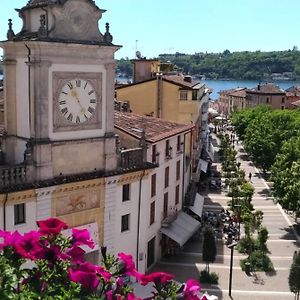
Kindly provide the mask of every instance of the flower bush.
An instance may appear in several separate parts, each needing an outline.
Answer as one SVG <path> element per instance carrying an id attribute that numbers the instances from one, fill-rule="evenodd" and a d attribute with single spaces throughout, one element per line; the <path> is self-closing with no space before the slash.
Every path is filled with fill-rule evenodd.
<path id="1" fill-rule="evenodd" d="M 99 265 L 94 265 L 84 259 L 85 251 L 80 247 L 84 245 L 92 249 L 95 246 L 87 229 L 72 229 L 72 234 L 69 238 L 62 234 L 62 230 L 68 228 L 67 224 L 56 218 L 52 218 L 37 222 L 39 231 L 31 231 L 22 235 L 17 232 L 0 231 L 0 300 L 25 300 L 50 299 L 73 300 L 80 299 L 85 300 L 99 299 L 118 300 L 127 299 L 131 300 L 142 299 L 135 296 L 133 288 L 129 285 L 124 283 L 124 276 L 133 276 L 142 286 L 152 282 L 154 289 L 153 296 L 146 299 L 185 299 L 190 300 L 199 299 L 200 285 L 198 281 L 191 279 L 184 284 L 180 284 L 174 281 L 174 276 L 163 272 L 158 272 L 146 275 L 137 272 L 131 255 L 119 252 L 118 257 L 107 254 L 105 248 L 101 249 L 103 259 Z"/>

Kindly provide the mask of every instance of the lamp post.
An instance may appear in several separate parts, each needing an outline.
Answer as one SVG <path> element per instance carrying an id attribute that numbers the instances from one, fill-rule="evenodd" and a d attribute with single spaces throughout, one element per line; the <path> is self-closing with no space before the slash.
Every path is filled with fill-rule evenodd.
<path id="1" fill-rule="evenodd" d="M 234 242 L 227 246 L 231 251 L 230 266 L 229 284 L 229 296 L 231 297 L 232 281 L 232 276 L 233 260 L 233 256 L 234 248 L 237 244 L 237 242 Z"/>

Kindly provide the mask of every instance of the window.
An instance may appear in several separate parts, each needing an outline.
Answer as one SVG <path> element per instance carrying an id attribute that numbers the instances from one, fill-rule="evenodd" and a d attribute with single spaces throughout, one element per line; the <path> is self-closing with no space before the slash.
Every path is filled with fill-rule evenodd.
<path id="1" fill-rule="evenodd" d="M 123 184 L 123 191 L 122 200 L 123 202 L 131 200 L 130 199 L 130 186 L 129 184 L 125 184 L 124 186 Z"/>
<path id="2" fill-rule="evenodd" d="M 177 137 L 177 151 L 178 153 L 181 149 L 181 137 L 179 134 Z"/>
<path id="3" fill-rule="evenodd" d="M 179 185 L 176 186 L 175 195 L 175 204 L 178 204 L 179 202 Z"/>
<path id="4" fill-rule="evenodd" d="M 269 98 L 267 96 L 266 101 L 266 103 L 269 103 Z"/>
<path id="5" fill-rule="evenodd" d="M 125 214 L 127 215 L 123 215 L 121 221 L 121 232 L 128 231 L 129 229 L 129 222 L 130 214 Z"/>
<path id="6" fill-rule="evenodd" d="M 25 222 L 25 203 L 21 203 L 23 204 L 18 204 L 14 205 L 14 224 L 16 225 L 20 224 L 24 224 Z"/>
<path id="7" fill-rule="evenodd" d="M 153 174 L 151 177 L 151 197 L 155 196 L 156 194 L 156 174 Z"/>
<path id="8" fill-rule="evenodd" d="M 281 103 L 285 103 L 285 98 L 282 98 L 282 99 Z"/>
<path id="9" fill-rule="evenodd" d="M 153 201 L 150 206 L 150 225 L 154 223 L 155 221 L 155 201 Z"/>
<path id="10" fill-rule="evenodd" d="M 163 213 L 163 219 L 167 218 L 168 214 L 168 193 L 166 193 L 164 194 L 164 198 Z"/>
<path id="11" fill-rule="evenodd" d="M 283 104 L 281 107 L 281 110 L 284 110 L 285 108 L 285 106 Z"/>
<path id="12" fill-rule="evenodd" d="M 192 93 L 192 100 L 197 100 L 198 98 L 198 90 L 193 90 Z"/>
<path id="13" fill-rule="evenodd" d="M 181 91 L 180 92 L 180 100 L 186 101 L 187 99 L 188 101 L 188 91 L 183 90 Z"/>
<path id="14" fill-rule="evenodd" d="M 156 157 L 157 157 L 156 153 L 157 155 L 156 150 L 156 145 L 153 145 L 152 148 L 152 163 L 156 163 L 157 161 Z"/>
<path id="15" fill-rule="evenodd" d="M 170 141 L 168 140 L 166 140 L 165 156 L 165 157 L 169 159 L 171 157 L 171 153 L 172 147 L 170 147 Z"/>
<path id="16" fill-rule="evenodd" d="M 179 180 L 180 178 L 180 161 L 181 160 L 177 161 L 176 166 L 176 180 Z"/>
<path id="17" fill-rule="evenodd" d="M 166 189 L 169 185 L 169 167 L 166 167 L 165 170 L 165 187 Z"/>

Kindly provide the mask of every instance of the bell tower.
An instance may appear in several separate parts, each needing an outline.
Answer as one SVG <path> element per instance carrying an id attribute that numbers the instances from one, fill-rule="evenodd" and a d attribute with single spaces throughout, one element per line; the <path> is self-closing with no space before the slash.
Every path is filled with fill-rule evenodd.
<path id="1" fill-rule="evenodd" d="M 0 43 L 4 51 L 3 59 L 4 71 L 5 124 L 6 132 L 4 143 L 4 150 L 6 154 L 6 163 L 13 164 L 25 163 L 32 166 L 34 180 L 50 179 L 57 176 L 92 172 L 96 170 L 111 171 L 117 168 L 116 139 L 113 126 L 115 65 L 114 54 L 120 47 L 112 43 L 113 38 L 109 31 L 109 24 L 106 24 L 104 34 L 99 31 L 98 22 L 105 11 L 96 6 L 93 0 L 31 0 L 22 8 L 17 10 L 23 22 L 22 30 L 15 35 L 10 21 L 6 40 Z"/>

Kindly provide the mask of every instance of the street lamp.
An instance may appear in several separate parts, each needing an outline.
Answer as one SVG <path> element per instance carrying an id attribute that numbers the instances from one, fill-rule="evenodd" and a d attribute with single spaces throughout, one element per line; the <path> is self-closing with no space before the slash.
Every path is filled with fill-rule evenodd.
<path id="1" fill-rule="evenodd" d="M 238 243 L 236 242 L 235 242 L 231 243 L 231 244 L 227 246 L 231 251 L 230 266 L 229 284 L 229 296 L 231 297 L 232 280 L 232 276 L 233 260 L 233 254 L 234 248 Z"/>

